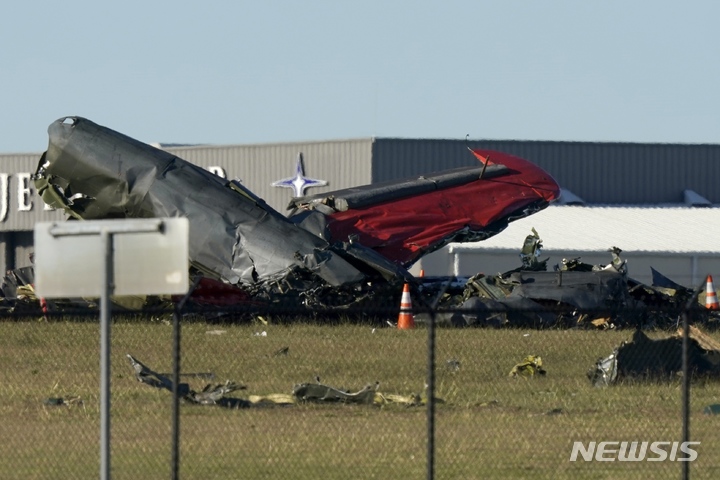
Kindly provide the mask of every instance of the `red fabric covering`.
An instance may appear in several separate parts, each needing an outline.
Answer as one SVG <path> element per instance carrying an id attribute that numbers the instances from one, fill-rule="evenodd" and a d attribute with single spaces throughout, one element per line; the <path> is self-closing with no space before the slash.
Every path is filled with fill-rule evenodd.
<path id="1" fill-rule="evenodd" d="M 504 153 L 487 150 L 472 150 L 481 162 L 488 158 L 491 164 L 502 164 L 510 170 L 509 174 L 492 178 L 482 179 L 463 185 L 358 209 L 335 213 L 329 216 L 329 228 L 333 238 L 345 242 L 351 234 L 358 235 L 360 243 L 375 250 L 382 255 L 401 265 L 409 265 L 427 251 L 466 227 L 474 231 L 483 231 L 487 226 L 539 201 L 549 202 L 559 197 L 559 186 L 549 174 L 529 161 Z"/>
<path id="2" fill-rule="evenodd" d="M 198 285 L 192 293 L 190 299 L 194 302 L 200 304 L 223 306 L 241 305 L 244 304 L 250 305 L 256 303 L 249 293 L 235 286 L 224 283 L 220 281 L 205 277 L 199 281 Z"/>

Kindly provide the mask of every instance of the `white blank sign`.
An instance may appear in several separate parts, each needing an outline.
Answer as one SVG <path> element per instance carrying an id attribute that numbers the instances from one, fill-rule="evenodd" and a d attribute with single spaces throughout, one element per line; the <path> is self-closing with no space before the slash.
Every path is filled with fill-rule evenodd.
<path id="1" fill-rule="evenodd" d="M 163 219 L 100 220 L 62 222 L 40 222 L 35 225 L 34 238 L 35 289 L 38 296 L 48 298 L 71 297 L 99 297 L 105 290 L 105 283 L 102 274 L 105 257 L 100 231 L 104 229 L 112 234 L 113 251 L 114 295 L 173 294 L 185 294 L 189 288 L 188 257 L 188 222 L 186 218 L 167 218 Z"/>

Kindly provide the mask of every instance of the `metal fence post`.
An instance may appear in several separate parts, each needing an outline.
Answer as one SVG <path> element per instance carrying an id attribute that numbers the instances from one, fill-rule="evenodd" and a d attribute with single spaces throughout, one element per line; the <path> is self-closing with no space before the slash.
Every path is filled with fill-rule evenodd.
<path id="1" fill-rule="evenodd" d="M 111 472 L 110 445 L 110 357 L 111 341 L 110 337 L 111 309 L 110 298 L 114 290 L 113 257 L 113 234 L 106 229 L 101 229 L 100 238 L 103 249 L 104 260 L 101 265 L 103 282 L 105 282 L 100 301 L 100 364 L 101 378 L 100 405 L 101 409 L 100 428 L 100 457 L 101 461 L 100 470 L 100 480 L 109 480 Z"/>
<path id="2" fill-rule="evenodd" d="M 173 374 L 172 397 L 172 417 L 171 470 L 171 480 L 178 480 L 179 476 L 179 392 L 180 370 L 180 338 L 181 338 L 179 314 L 179 307 L 175 304 L 173 316 Z"/>
<path id="3" fill-rule="evenodd" d="M 690 397 L 690 379 L 689 356 L 689 331 L 688 310 L 686 309 L 682 315 L 682 326 L 683 330 L 682 345 L 682 376 L 683 380 L 682 385 L 682 442 L 688 442 L 690 439 L 689 423 Z M 682 466 L 682 480 L 689 480 L 689 468 L 690 462 L 680 462 Z"/>
<path id="4" fill-rule="evenodd" d="M 198 275 L 194 280 L 188 291 L 181 300 L 174 305 L 173 314 L 173 360 L 172 411 L 171 468 L 171 480 L 179 480 L 179 443 L 180 433 L 179 410 L 180 359 L 181 343 L 181 331 L 180 314 L 185 304 L 197 287 L 202 277 Z"/>
<path id="5" fill-rule="evenodd" d="M 435 426 L 435 333 L 435 309 L 430 310 L 430 321 L 428 327 L 428 334 L 427 385 L 427 466 L 427 480 L 434 480 Z"/>

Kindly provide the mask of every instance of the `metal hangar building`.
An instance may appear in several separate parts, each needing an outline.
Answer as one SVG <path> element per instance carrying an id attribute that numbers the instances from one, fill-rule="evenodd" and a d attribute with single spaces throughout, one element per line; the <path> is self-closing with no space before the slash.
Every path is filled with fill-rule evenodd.
<path id="1" fill-rule="evenodd" d="M 481 140 L 375 138 L 355 139 L 244 145 L 154 145 L 228 179 L 237 179 L 279 212 L 284 212 L 291 198 L 302 191 L 292 187 L 298 168 L 303 178 L 320 180 L 317 184 L 303 191 L 308 195 L 366 184 L 417 176 L 441 170 L 473 165 L 476 161 L 467 147 L 502 151 L 528 159 L 550 172 L 563 188 L 560 205 L 573 205 L 572 222 L 561 222 L 562 215 L 552 215 L 541 221 L 543 211 L 522 221 L 525 233 L 506 234 L 510 229 L 487 241 L 475 244 L 451 245 L 421 260 L 413 269 L 426 268 L 429 273 L 470 275 L 479 271 L 495 273 L 502 263 L 508 270 L 519 265 L 519 249 L 532 224 L 543 238 L 546 251 L 552 257 L 551 264 L 565 255 L 610 259 L 603 251 L 612 246 L 622 247 L 632 266 L 632 256 L 640 252 L 623 247 L 621 240 L 628 237 L 635 249 L 638 223 L 649 217 L 653 223 L 667 217 L 666 234 L 676 239 L 677 250 L 668 249 L 668 241 L 656 248 L 659 238 L 646 238 L 645 258 L 651 252 L 659 258 L 679 257 L 679 272 L 663 272 L 682 283 L 694 283 L 705 270 L 720 270 L 720 247 L 712 247 L 710 240 L 688 250 L 687 245 L 696 245 L 683 236 L 697 230 L 672 225 L 678 219 L 703 223 L 709 239 L 720 233 L 720 209 L 714 207 L 720 202 L 720 144 L 664 144 Z M 37 221 L 64 220 L 62 212 L 48 210 L 35 191 L 31 176 L 37 168 L 41 153 L 0 155 L 0 267 L 2 271 L 29 265 L 33 244 L 33 228 Z M 608 234 L 610 227 L 621 244 L 600 248 L 590 238 Z M 587 232 L 587 236 L 567 235 L 577 243 L 557 242 L 557 248 L 549 238 L 561 238 L 563 232 Z M 674 208 L 672 215 L 644 215 L 643 209 Z M 598 213 L 618 219 L 611 227 Z M 646 281 L 645 272 L 638 276 L 631 268 L 631 276 Z"/>

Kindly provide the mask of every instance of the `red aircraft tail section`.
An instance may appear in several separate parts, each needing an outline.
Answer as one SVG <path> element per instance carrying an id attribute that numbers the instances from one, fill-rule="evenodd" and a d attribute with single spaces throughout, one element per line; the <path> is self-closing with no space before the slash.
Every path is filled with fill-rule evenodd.
<path id="1" fill-rule="evenodd" d="M 364 206 L 331 213 L 328 217 L 328 226 L 334 240 L 345 241 L 352 235 L 357 236 L 359 242 L 400 265 L 408 266 L 423 255 L 438 249 L 451 242 L 477 241 L 486 239 L 502 231 L 509 222 L 529 215 L 544 208 L 559 196 L 559 186 L 551 176 L 539 167 L 524 159 L 500 152 L 478 149 L 470 151 L 489 169 L 488 165 L 504 166 L 505 170 L 491 176 L 480 175 L 467 183 Z"/>

